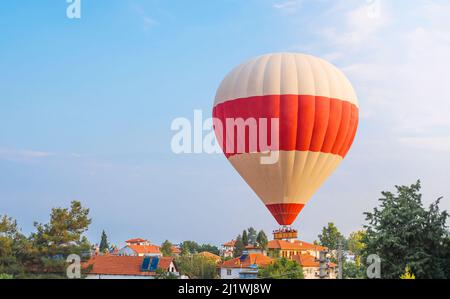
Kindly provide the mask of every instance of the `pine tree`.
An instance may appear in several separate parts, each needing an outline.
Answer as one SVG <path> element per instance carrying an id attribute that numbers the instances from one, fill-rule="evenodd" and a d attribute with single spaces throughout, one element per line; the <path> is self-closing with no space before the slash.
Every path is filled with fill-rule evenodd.
<path id="1" fill-rule="evenodd" d="M 263 230 L 262 230 L 258 233 L 257 238 L 256 237 L 258 247 L 262 250 L 267 250 L 268 243 L 268 239 L 267 236 Z"/>
<path id="2" fill-rule="evenodd" d="M 45 224 L 35 223 L 36 232 L 31 234 L 30 239 L 33 249 L 33 259 L 26 265 L 34 272 L 39 272 L 39 277 L 44 277 L 48 278 L 57 277 L 66 277 L 66 268 L 67 264 L 65 258 L 71 254 L 76 254 L 80 256 L 82 260 L 86 260 L 89 256 L 91 246 L 84 234 L 87 230 L 91 222 L 89 215 L 89 209 L 82 207 L 81 203 L 77 201 L 72 201 L 70 208 L 52 208 L 49 222 Z"/>
<path id="3" fill-rule="evenodd" d="M 249 244 L 248 235 L 246 230 L 244 230 L 242 236 L 242 241 L 245 247 L 246 246 Z"/>
<path id="4" fill-rule="evenodd" d="M 234 247 L 233 253 L 234 257 L 238 257 L 241 256 L 245 248 L 245 246 L 243 242 L 242 237 L 241 235 L 238 235 L 236 239 L 236 241 Z"/>
<path id="5" fill-rule="evenodd" d="M 99 247 L 100 252 L 105 253 L 107 253 L 109 251 L 110 247 L 107 236 L 105 231 L 103 229 L 101 237 L 101 241 Z"/>

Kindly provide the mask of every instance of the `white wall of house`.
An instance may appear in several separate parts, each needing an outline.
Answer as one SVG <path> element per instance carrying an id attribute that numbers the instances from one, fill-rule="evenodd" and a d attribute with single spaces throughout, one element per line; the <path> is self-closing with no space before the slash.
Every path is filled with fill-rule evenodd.
<path id="1" fill-rule="evenodd" d="M 318 267 L 303 267 L 304 278 L 307 279 L 318 279 L 320 274 L 320 268 Z M 328 276 L 327 274 L 326 279 L 336 279 L 336 272 L 334 268 L 330 268 L 328 271 Z"/>
<path id="2" fill-rule="evenodd" d="M 317 267 L 303 267 L 304 278 L 307 279 L 318 279 L 319 277 L 319 268 Z"/>
<path id="3" fill-rule="evenodd" d="M 239 278 L 239 273 L 243 270 L 240 268 L 221 268 L 220 271 L 220 278 L 223 279 L 235 279 Z"/>
<path id="4" fill-rule="evenodd" d="M 220 255 L 223 257 L 233 257 L 233 252 L 234 248 L 233 247 L 223 246 L 220 251 Z"/>

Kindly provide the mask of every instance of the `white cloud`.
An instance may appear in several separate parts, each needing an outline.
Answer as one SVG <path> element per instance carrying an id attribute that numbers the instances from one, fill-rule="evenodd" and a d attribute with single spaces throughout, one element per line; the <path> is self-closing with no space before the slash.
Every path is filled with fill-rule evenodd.
<path id="1" fill-rule="evenodd" d="M 409 144 L 416 147 L 427 147 L 432 150 L 447 149 L 446 133 L 450 130 L 450 84 L 448 84 L 448 75 L 450 68 L 450 4 L 431 4 L 423 2 L 419 5 L 395 8 L 388 6 L 384 0 L 377 16 L 371 15 L 369 6 L 363 5 L 352 8 L 339 2 L 324 15 L 330 20 L 326 26 L 314 23 L 321 38 L 315 46 L 318 52 L 325 52 L 322 56 L 336 64 L 349 76 L 357 91 L 360 101 L 362 118 L 377 125 L 401 145 Z M 424 140 L 424 136 L 436 136 L 440 136 Z"/>
<path id="2" fill-rule="evenodd" d="M 46 158 L 52 156 L 52 153 L 40 151 L 28 150 L 19 150 L 0 148 L 0 159 L 2 160 L 15 161 L 30 161 L 30 160 Z"/>
<path id="3" fill-rule="evenodd" d="M 282 12 L 291 14 L 297 12 L 300 7 L 302 3 L 302 1 L 298 0 L 290 0 L 288 1 L 280 2 L 273 4 L 273 7 L 278 10 L 282 11 Z"/>
<path id="4" fill-rule="evenodd" d="M 348 51 L 350 50 L 355 51 L 368 46 L 368 43 L 379 40 L 377 34 L 390 24 L 390 13 L 388 7 L 374 9 L 372 4 L 365 4 L 349 10 L 348 5 L 343 6 L 338 2 L 331 10 L 326 13 L 325 19 L 333 19 L 333 16 L 340 16 L 337 22 L 331 26 L 321 27 L 317 30 L 321 36 L 327 40 L 333 47 L 344 48 Z M 380 3 L 379 1 L 375 1 L 375 3 Z"/>

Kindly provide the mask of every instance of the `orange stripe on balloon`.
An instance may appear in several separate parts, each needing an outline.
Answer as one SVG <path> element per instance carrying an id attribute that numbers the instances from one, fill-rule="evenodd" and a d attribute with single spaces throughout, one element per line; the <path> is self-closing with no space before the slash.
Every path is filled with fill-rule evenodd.
<path id="1" fill-rule="evenodd" d="M 233 134 L 227 134 L 226 119 L 234 119 L 241 118 L 245 120 L 253 117 L 258 121 L 263 118 L 268 119 L 267 138 L 270 142 L 270 118 L 279 118 L 279 147 L 270 147 L 271 150 L 292 151 L 290 150 L 319 152 L 336 154 L 345 157 L 355 137 L 358 124 L 358 107 L 348 101 L 318 96 L 302 95 L 269 95 L 237 99 L 218 104 L 213 108 L 213 117 L 222 122 L 223 126 L 223 132 L 216 131 L 217 135 L 223 137 L 222 147 L 227 157 L 242 153 L 238 151 L 238 144 L 245 144 L 245 153 L 253 152 L 250 149 L 249 130 L 246 130 L 246 138 L 239 138 L 236 129 L 234 135 L 234 148 L 226 151 L 226 141 Z M 258 122 L 257 147 L 257 153 L 262 151 L 259 145 L 259 122 Z"/>

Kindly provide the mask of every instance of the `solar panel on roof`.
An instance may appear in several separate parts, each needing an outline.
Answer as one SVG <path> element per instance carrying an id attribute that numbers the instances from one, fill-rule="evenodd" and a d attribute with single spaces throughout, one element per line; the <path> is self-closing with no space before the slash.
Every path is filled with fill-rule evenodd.
<path id="1" fill-rule="evenodd" d="M 153 272 L 157 270 L 157 267 L 159 262 L 159 258 L 157 257 L 153 257 L 151 261 L 151 263 L 149 269 L 150 272 Z"/>
<path id="2" fill-rule="evenodd" d="M 141 268 L 142 271 L 149 271 L 150 259 L 150 257 L 144 257 L 144 258 Z"/>

